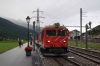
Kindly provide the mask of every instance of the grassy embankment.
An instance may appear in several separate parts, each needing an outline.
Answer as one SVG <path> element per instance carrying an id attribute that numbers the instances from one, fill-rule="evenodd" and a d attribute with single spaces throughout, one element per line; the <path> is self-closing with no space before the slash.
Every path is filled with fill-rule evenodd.
<path id="1" fill-rule="evenodd" d="M 18 46 L 18 41 L 0 41 L 0 54 L 7 51 L 8 50 L 12 49 Z M 25 42 L 24 41 L 24 43 L 25 43 Z"/>
<path id="2" fill-rule="evenodd" d="M 89 49 L 98 50 L 100 51 L 100 43 L 94 43 L 88 42 L 88 47 Z M 84 48 L 86 47 L 86 43 L 84 42 L 78 42 L 77 45 L 77 47 Z M 74 41 L 69 41 L 69 46 L 72 46 L 76 47 L 76 42 Z"/>

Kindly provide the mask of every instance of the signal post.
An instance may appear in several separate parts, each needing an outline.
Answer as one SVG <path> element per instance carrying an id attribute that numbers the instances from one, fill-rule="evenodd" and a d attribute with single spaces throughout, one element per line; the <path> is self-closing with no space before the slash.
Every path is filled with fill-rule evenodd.
<path id="1" fill-rule="evenodd" d="M 86 29 L 86 49 L 88 49 L 88 38 L 87 29 L 90 29 L 91 31 L 91 25 L 92 23 L 90 21 L 89 23 L 85 25 Z M 88 25 L 89 25 L 89 26 L 88 27 Z"/>

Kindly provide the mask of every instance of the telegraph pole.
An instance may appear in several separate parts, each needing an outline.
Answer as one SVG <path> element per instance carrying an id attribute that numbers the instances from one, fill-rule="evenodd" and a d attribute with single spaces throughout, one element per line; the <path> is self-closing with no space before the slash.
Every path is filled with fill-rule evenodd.
<path id="1" fill-rule="evenodd" d="M 40 32 L 40 23 L 39 18 L 45 18 L 43 17 L 39 17 L 39 12 L 42 12 L 43 14 L 43 11 L 39 11 L 39 9 L 36 10 L 38 11 L 34 11 L 32 12 L 37 12 L 37 20 L 36 27 L 36 31 Z"/>
<path id="2" fill-rule="evenodd" d="M 76 46 L 78 46 L 77 41 L 77 29 L 76 32 Z"/>
<path id="3" fill-rule="evenodd" d="M 80 8 L 80 41 L 82 41 L 82 8 Z"/>
<path id="4" fill-rule="evenodd" d="M 36 38 L 35 34 L 36 36 L 35 31 L 35 20 L 33 23 L 33 49 L 35 52 L 35 36 Z"/>

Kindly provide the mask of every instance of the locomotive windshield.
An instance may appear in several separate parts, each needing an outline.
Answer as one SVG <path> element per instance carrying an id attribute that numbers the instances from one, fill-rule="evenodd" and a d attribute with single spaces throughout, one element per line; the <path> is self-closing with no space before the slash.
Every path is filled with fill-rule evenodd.
<path id="1" fill-rule="evenodd" d="M 46 35 L 49 36 L 56 36 L 56 30 L 46 30 Z"/>
<path id="2" fill-rule="evenodd" d="M 66 36 L 66 30 L 58 30 L 58 36 Z"/>

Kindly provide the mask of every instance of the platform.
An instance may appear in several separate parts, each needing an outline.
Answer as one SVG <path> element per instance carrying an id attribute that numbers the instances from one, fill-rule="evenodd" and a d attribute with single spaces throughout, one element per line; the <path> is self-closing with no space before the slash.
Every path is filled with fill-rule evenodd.
<path id="1" fill-rule="evenodd" d="M 4 53 L 0 54 L 0 66 L 33 66 L 32 57 L 33 56 L 26 56 L 26 54 L 24 50 L 24 49 L 27 45 L 27 42 L 25 45 L 24 43 L 22 47 L 17 47 L 8 51 Z M 33 51 L 32 54 L 34 54 Z"/>

